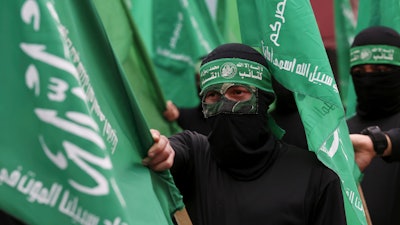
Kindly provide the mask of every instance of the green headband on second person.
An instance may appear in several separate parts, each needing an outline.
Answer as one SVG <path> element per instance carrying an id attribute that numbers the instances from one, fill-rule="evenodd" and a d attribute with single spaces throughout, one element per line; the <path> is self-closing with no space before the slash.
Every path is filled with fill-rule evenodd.
<path id="1" fill-rule="evenodd" d="M 201 66 L 200 71 L 200 84 L 202 92 L 200 94 L 208 87 L 215 84 L 228 83 L 232 83 L 245 84 L 256 87 L 262 90 L 269 92 L 274 93 L 272 89 L 271 75 L 268 69 L 264 66 L 256 62 L 239 58 L 223 58 L 211 61 Z"/>
<path id="2" fill-rule="evenodd" d="M 351 67 L 362 64 L 389 64 L 393 65 L 400 66 L 400 48 L 394 46 L 382 45 L 367 45 L 363 46 L 358 46 L 350 48 L 350 65 Z"/>

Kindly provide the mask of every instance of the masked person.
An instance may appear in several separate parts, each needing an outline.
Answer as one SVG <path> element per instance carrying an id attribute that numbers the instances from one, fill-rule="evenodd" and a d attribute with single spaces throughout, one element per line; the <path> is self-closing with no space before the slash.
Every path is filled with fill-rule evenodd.
<path id="1" fill-rule="evenodd" d="M 348 126 L 351 134 L 355 134 L 360 133 L 368 135 L 372 138 L 376 154 L 382 156 L 388 144 L 385 134 L 380 130 L 387 130 L 400 127 L 400 35 L 394 30 L 390 28 L 381 26 L 374 26 L 361 31 L 355 38 L 350 50 L 351 56 L 351 73 L 357 98 L 356 114 L 348 120 Z M 392 154 L 382 157 L 375 157 L 364 171 L 364 176 L 361 184 L 369 210 L 373 225 L 385 225 L 389 224 L 394 225 L 400 224 L 400 217 L 397 215 L 400 210 L 400 162 L 393 162 L 397 154 Z M 356 161 L 359 160 L 361 155 L 356 153 Z"/>
<path id="2" fill-rule="evenodd" d="M 341 225 L 346 223 L 340 179 L 334 172 L 323 165 L 312 152 L 283 143 L 273 135 L 274 127 L 267 114 L 269 106 L 275 99 L 271 86 L 271 77 L 265 58 L 257 51 L 247 45 L 239 44 L 225 44 L 216 48 L 203 60 L 201 68 L 201 91 L 203 112 L 211 128 L 211 133 L 207 136 L 189 131 L 185 131 L 167 138 L 155 130 L 151 130 L 155 142 L 148 152 L 148 156 L 143 160 L 143 164 L 156 171 L 170 170 L 181 193 L 189 215 L 194 225 L 258 225 L 262 224 L 281 225 L 287 224 L 298 225 Z"/>

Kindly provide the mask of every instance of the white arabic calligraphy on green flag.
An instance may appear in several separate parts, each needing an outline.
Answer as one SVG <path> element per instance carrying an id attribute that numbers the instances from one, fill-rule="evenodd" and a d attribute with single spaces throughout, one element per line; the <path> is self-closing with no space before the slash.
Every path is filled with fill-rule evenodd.
<path id="1" fill-rule="evenodd" d="M 123 72 L 112 50 L 96 11 L 91 1 L 15 0 L 17 1 L 1 1 L 0 6 L 0 13 L 2 17 L 0 24 L 0 36 L 2 79 L 0 86 L 0 122 L 2 126 L 0 133 L 0 209 L 30 225 L 62 224 L 97 225 L 160 224 L 172 225 L 171 214 L 176 210 L 183 207 L 182 197 L 176 188 L 169 172 L 156 174 L 142 165 L 141 161 L 152 141 L 147 125 L 131 91 Z"/>
<path id="2" fill-rule="evenodd" d="M 360 196 L 358 191 L 355 177 L 359 177 L 359 171 L 354 159 L 353 147 L 350 141 L 343 108 L 337 88 L 311 6 L 309 0 L 237 0 L 239 12 L 239 18 L 243 43 L 259 48 L 265 56 L 274 77 L 287 88 L 294 92 L 301 118 L 305 128 L 309 149 L 315 152 L 320 161 L 337 173 L 341 179 L 347 219 L 349 225 L 366 224 L 366 220 Z"/>

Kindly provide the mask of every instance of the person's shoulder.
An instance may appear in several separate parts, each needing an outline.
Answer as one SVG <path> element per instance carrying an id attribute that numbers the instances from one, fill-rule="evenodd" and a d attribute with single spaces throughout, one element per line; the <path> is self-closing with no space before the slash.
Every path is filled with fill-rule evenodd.
<path id="1" fill-rule="evenodd" d="M 292 145 L 288 144 L 283 144 L 282 148 L 286 149 L 282 157 L 291 168 L 298 173 L 302 173 L 299 171 L 302 171 L 309 174 L 312 179 L 321 179 L 325 180 L 329 182 L 333 181 L 337 181 L 339 178 L 337 174 L 333 170 L 329 168 L 323 163 L 319 160 L 315 152 Z"/>
<path id="2" fill-rule="evenodd" d="M 322 183 L 326 184 L 332 182 L 338 182 L 339 178 L 335 172 L 323 164 L 318 158 L 315 153 L 309 150 L 285 143 L 280 142 L 279 156 L 275 163 L 275 168 L 277 168 L 284 174 L 307 180 L 313 183 Z"/>
<path id="3" fill-rule="evenodd" d="M 179 108 L 180 112 L 188 113 L 192 113 L 198 111 L 197 107 L 191 107 L 189 108 Z"/>
<path id="4" fill-rule="evenodd" d="M 286 159 L 284 160 L 289 160 L 294 165 L 303 166 L 316 167 L 327 168 L 318 158 L 314 152 L 307 149 L 304 149 L 297 146 L 281 142 L 281 152 L 283 153 L 282 158 Z"/>
<path id="5" fill-rule="evenodd" d="M 172 135 L 168 138 L 170 139 L 182 137 L 186 138 L 195 139 L 207 139 L 207 136 L 204 135 L 195 131 L 189 130 L 184 130 L 180 132 Z"/>
<path id="6" fill-rule="evenodd" d="M 182 131 L 182 132 L 174 134 L 169 137 L 170 142 L 173 146 L 176 143 L 184 143 L 187 145 L 195 144 L 208 143 L 208 141 L 207 136 L 206 136 L 195 131 L 187 130 Z"/>
<path id="7" fill-rule="evenodd" d="M 286 156 L 287 157 L 296 157 L 307 158 L 311 160 L 315 160 L 316 158 L 315 153 L 309 150 L 299 147 L 295 145 L 280 141 L 281 148 L 281 152 L 282 150 Z"/>

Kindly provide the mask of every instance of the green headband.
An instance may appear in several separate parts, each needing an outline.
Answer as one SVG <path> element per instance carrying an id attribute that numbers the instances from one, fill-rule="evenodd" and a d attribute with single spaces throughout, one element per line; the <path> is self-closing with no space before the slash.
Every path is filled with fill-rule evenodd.
<path id="1" fill-rule="evenodd" d="M 264 66 L 258 63 L 251 61 L 243 59 L 237 58 L 221 58 L 223 59 L 214 60 L 207 63 L 201 66 L 200 71 L 200 84 L 202 92 L 206 88 L 210 86 L 215 84 L 228 83 L 234 83 L 245 84 L 256 87 L 260 89 L 265 91 L 274 93 L 272 89 L 271 75 L 268 69 Z"/>
<path id="2" fill-rule="evenodd" d="M 350 65 L 351 67 L 362 64 L 389 64 L 393 65 L 400 66 L 400 48 L 394 46 L 382 45 L 368 45 L 364 46 L 351 47 L 350 51 Z"/>

